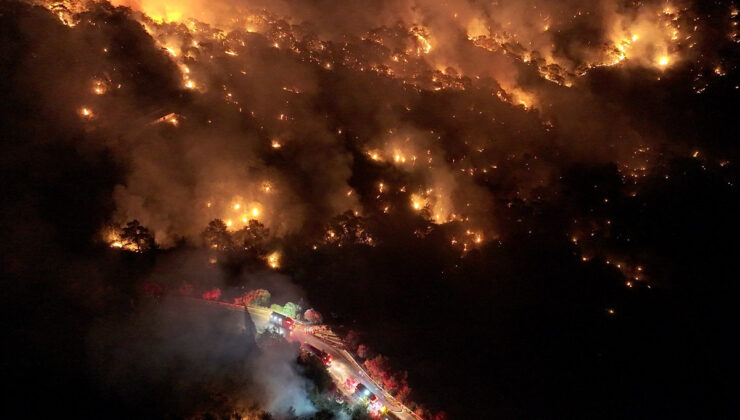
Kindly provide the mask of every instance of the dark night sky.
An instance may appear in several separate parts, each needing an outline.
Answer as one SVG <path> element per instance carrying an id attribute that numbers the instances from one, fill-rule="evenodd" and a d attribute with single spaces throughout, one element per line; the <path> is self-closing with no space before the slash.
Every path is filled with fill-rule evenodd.
<path id="1" fill-rule="evenodd" d="M 230 296 L 253 287 L 268 287 L 279 304 L 295 299 L 318 310 L 339 332 L 356 331 L 362 342 L 407 373 L 413 400 L 450 418 L 736 418 L 737 267 L 740 202 L 737 185 L 738 16 L 729 2 L 684 2 L 671 5 L 648 1 L 640 7 L 606 1 L 530 1 L 493 6 L 457 1 L 441 6 L 425 1 L 363 3 L 279 2 L 247 19 L 244 10 L 265 5 L 221 0 L 206 8 L 196 0 L 181 6 L 211 23 L 159 24 L 134 10 L 103 4 L 7 2 L 0 5 L 0 233 L 5 400 L 1 410 L 34 416 L 196 418 L 262 408 L 282 418 L 287 405 L 305 406 L 305 381 L 293 371 L 290 348 L 265 357 L 247 334 L 232 331 L 234 320 L 217 313 L 141 296 L 144 285 L 159 284 L 168 295 L 186 283 L 201 292 L 217 286 Z M 200 234 L 215 217 L 233 223 L 233 232 L 255 217 L 270 230 L 267 250 L 280 258 L 277 272 L 258 259 L 245 263 L 240 255 L 218 255 L 203 246 Z M 113 229 L 134 218 L 153 231 L 159 249 L 141 254 L 110 247 Z M 630 44 L 617 41 L 632 28 L 642 35 Z M 662 36 L 677 24 L 681 39 Z M 155 2 L 141 2 L 144 12 L 153 13 Z"/>

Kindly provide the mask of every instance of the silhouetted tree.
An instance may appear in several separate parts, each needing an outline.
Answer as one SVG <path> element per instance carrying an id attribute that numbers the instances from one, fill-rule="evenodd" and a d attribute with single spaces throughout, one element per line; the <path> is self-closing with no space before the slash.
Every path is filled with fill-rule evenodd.
<path id="1" fill-rule="evenodd" d="M 349 330 L 343 340 L 348 349 L 352 351 L 356 351 L 360 343 L 360 339 L 359 334 L 356 330 Z"/>
<path id="2" fill-rule="evenodd" d="M 240 244 L 252 257 L 261 258 L 267 255 L 267 250 L 264 243 L 269 236 L 269 229 L 257 220 L 252 219 L 248 221 L 248 225 L 234 234 L 234 242 Z"/>
<path id="3" fill-rule="evenodd" d="M 367 358 L 369 354 L 369 350 L 367 346 L 361 343 L 358 347 L 356 352 L 358 357 L 363 359 Z"/>
<path id="4" fill-rule="evenodd" d="M 202 234 L 204 241 L 209 247 L 220 250 L 227 250 L 233 247 L 233 240 L 231 234 L 228 232 L 226 224 L 220 219 L 213 219 L 208 225 Z"/>
<path id="5" fill-rule="evenodd" d="M 142 226 L 138 220 L 134 219 L 128 223 L 122 230 L 121 237 L 121 241 L 125 244 L 133 246 L 137 252 L 145 253 L 155 248 L 155 244 L 153 236 L 146 227 Z"/>
<path id="6" fill-rule="evenodd" d="M 324 238 L 327 243 L 346 244 L 359 243 L 372 245 L 373 241 L 371 236 L 364 227 L 362 218 L 355 215 L 353 211 L 348 211 L 340 215 L 334 217 L 326 227 L 326 234 Z"/>

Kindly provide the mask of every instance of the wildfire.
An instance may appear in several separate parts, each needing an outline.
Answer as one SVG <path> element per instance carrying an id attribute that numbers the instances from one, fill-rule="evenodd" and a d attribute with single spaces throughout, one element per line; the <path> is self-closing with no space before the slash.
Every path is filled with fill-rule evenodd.
<path id="1" fill-rule="evenodd" d="M 425 29 L 417 27 L 413 27 L 411 32 L 416 38 L 420 44 L 420 48 L 419 53 L 428 54 L 432 51 L 432 47 L 431 43 L 427 39 L 428 36 Z"/>
<path id="2" fill-rule="evenodd" d="M 380 153 L 377 151 L 370 151 L 366 154 L 374 161 L 378 161 L 382 160 Z"/>
<path id="3" fill-rule="evenodd" d="M 411 197 L 411 207 L 415 210 L 420 210 L 427 206 L 428 202 L 428 200 L 420 195 L 418 194 L 412 194 Z"/>
<path id="4" fill-rule="evenodd" d="M 586 62 L 571 63 L 570 68 L 542 43 L 533 43 L 513 26 L 505 33 L 486 19 L 477 18 L 466 26 L 468 38 L 474 46 L 493 52 L 505 54 L 550 81 L 567 87 L 591 68 L 610 65 L 631 66 L 639 65 L 656 69 L 665 69 L 685 59 L 679 45 L 692 30 L 677 19 L 683 9 L 675 7 L 645 8 L 636 11 L 635 16 L 619 17 L 605 29 L 604 39 Z M 268 46 L 272 44 L 281 51 L 270 51 L 275 54 L 290 54 L 318 68 L 368 71 L 402 81 L 404 85 L 419 91 L 476 89 L 475 74 L 465 74 L 452 63 L 427 64 L 423 54 L 443 55 L 445 44 L 431 45 L 436 40 L 425 27 L 401 28 L 398 36 L 405 43 L 399 48 L 380 35 L 367 36 L 367 40 L 385 48 L 388 52 L 372 62 L 353 53 L 349 43 L 339 51 L 331 43 L 317 40 L 310 45 L 297 47 L 296 30 L 266 14 L 234 19 L 241 29 L 260 32 Z M 195 77 L 201 85 L 196 94 L 219 85 L 229 103 L 258 121 L 261 112 L 240 95 L 239 86 L 225 77 L 217 85 L 209 78 L 193 76 L 207 68 L 208 60 L 228 56 L 229 65 L 234 65 L 233 78 L 251 75 L 248 49 L 241 49 L 251 38 L 240 38 L 243 34 L 219 30 L 191 20 L 183 21 L 182 11 L 163 5 L 158 11 L 150 7 L 143 10 L 154 22 L 140 18 L 160 49 L 181 71 L 181 84 L 188 89 L 196 89 Z M 468 215 L 474 215 L 453 199 L 453 191 L 438 192 L 436 180 L 428 178 L 424 168 L 443 166 L 447 157 L 439 153 L 436 147 L 421 143 L 418 137 L 429 137 L 430 141 L 447 141 L 432 130 L 405 143 L 392 128 L 386 143 L 359 145 L 370 161 L 393 163 L 395 171 L 409 176 L 409 189 L 418 193 L 406 195 L 406 186 L 401 188 L 383 175 L 388 184 L 377 183 L 377 210 L 388 214 L 397 191 L 404 194 L 402 200 L 409 200 L 410 208 L 426 218 L 430 226 L 460 221 L 462 228 L 452 241 L 467 249 L 485 241 L 481 226 L 468 222 Z M 292 101 L 301 97 L 305 87 L 294 80 L 286 79 L 277 86 L 282 99 L 290 97 L 281 108 L 267 110 L 263 137 L 273 150 L 280 150 L 291 135 L 285 133 L 292 121 L 299 122 L 301 117 L 292 107 Z M 262 205 L 240 197 L 240 203 L 219 200 L 205 203 L 207 208 L 215 208 L 220 213 L 225 205 L 226 214 L 208 214 L 222 217 L 229 228 L 240 228 L 250 220 L 264 215 Z M 518 111 L 547 106 L 545 95 L 534 97 L 536 90 L 528 91 L 516 83 L 503 81 L 493 93 Z M 482 144 L 475 147 L 481 157 L 455 157 L 455 175 L 482 177 L 497 165 L 473 159 L 485 159 L 491 148 L 485 149 Z M 539 35 L 547 38 L 560 31 L 558 19 L 545 18 L 531 25 Z M 103 73 L 95 73 L 92 85 L 85 86 L 97 95 L 103 95 L 114 87 Z M 190 125 L 195 119 L 170 113 L 163 121 L 173 126 Z M 249 190 L 258 194 L 274 192 L 273 186 L 257 179 L 256 184 L 248 185 Z M 719 76 L 732 69 L 728 63 L 714 62 L 710 70 Z M 96 116 L 91 108 L 83 107 L 77 111 L 81 117 L 92 120 Z M 279 254 L 275 253 L 266 259 L 271 268 L 279 267 Z M 404 108 L 413 115 L 424 108 L 408 103 Z M 472 115 L 488 116 L 477 105 L 468 109 Z M 411 182 L 433 182 L 434 192 Z M 460 110 L 452 110 L 457 121 L 466 121 Z M 356 192 L 339 190 L 348 196 L 365 194 L 360 188 Z M 279 131 L 269 126 L 276 118 L 282 123 Z M 104 112 L 102 104 L 90 103 L 101 116 Z M 111 247 L 124 248 L 127 244 L 114 240 Z M 349 138 L 354 130 L 340 122 Z M 267 215 L 277 214 L 277 207 L 265 207 L 270 209 Z M 272 196 L 263 196 L 258 199 L 266 204 Z M 181 22 L 183 25 L 161 25 L 165 22 Z M 646 164 L 639 172 L 631 165 L 632 172 L 645 173 Z M 574 243 L 587 240 L 585 234 L 581 240 L 573 238 Z M 485 230 L 486 240 L 490 240 L 492 234 Z M 344 130 L 340 128 L 335 131 L 341 136 Z M 384 165 L 378 164 L 376 170 L 381 171 Z M 433 32 L 439 38 L 443 32 Z M 469 227 L 477 230 L 464 232 Z"/>
<path id="5" fill-rule="evenodd" d="M 280 254 L 276 251 L 269 255 L 268 254 L 267 261 L 268 265 L 273 269 L 278 269 L 280 266 Z"/>
<path id="6" fill-rule="evenodd" d="M 110 229 L 103 233 L 104 240 L 108 243 L 111 248 L 128 251 L 134 252 L 138 252 L 140 251 L 138 247 L 135 243 L 125 240 L 121 236 L 121 232 L 116 229 Z"/>
<path id="7" fill-rule="evenodd" d="M 94 80 L 93 83 L 93 92 L 97 95 L 102 95 L 106 93 L 106 89 L 105 85 L 102 81 L 98 80 Z"/>
<path id="8" fill-rule="evenodd" d="M 151 18 L 155 22 L 159 24 L 170 22 L 178 22 L 182 20 L 184 11 L 181 9 L 177 8 L 178 4 L 154 2 L 140 2 L 139 4 L 143 12 Z M 113 1 L 114 4 L 119 2 Z"/>

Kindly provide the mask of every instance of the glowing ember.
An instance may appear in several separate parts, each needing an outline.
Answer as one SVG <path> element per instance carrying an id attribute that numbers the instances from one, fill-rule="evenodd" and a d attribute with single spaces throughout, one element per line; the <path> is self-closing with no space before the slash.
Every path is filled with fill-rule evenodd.
<path id="1" fill-rule="evenodd" d="M 278 252 L 274 252 L 267 257 L 267 261 L 269 266 L 274 269 L 278 269 L 279 268 L 280 260 L 280 255 Z"/>
<path id="2" fill-rule="evenodd" d="M 101 81 L 97 80 L 93 82 L 93 92 L 98 95 L 102 95 L 106 93 L 106 89 L 104 83 Z"/>
<path id="3" fill-rule="evenodd" d="M 428 54 L 432 50 L 432 46 L 425 35 L 426 31 L 420 28 L 413 28 L 412 32 L 420 43 L 421 45 L 421 50 L 424 54 Z"/>

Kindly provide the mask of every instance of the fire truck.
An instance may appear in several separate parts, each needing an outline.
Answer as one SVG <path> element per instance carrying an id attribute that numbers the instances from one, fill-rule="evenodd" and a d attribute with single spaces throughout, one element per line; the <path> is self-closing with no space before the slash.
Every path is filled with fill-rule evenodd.
<path id="1" fill-rule="evenodd" d="M 312 345 L 306 343 L 302 345 L 306 351 L 312 354 L 321 360 L 324 365 L 328 367 L 331 366 L 332 359 L 331 355 L 319 349 Z"/>
<path id="2" fill-rule="evenodd" d="M 363 383 L 359 383 L 356 389 L 354 394 L 361 400 L 366 400 L 370 403 L 375 403 L 377 400 L 377 396 L 371 392 Z"/>
<path id="3" fill-rule="evenodd" d="M 269 324 L 278 332 L 286 336 L 290 335 L 290 334 L 294 327 L 294 320 L 291 318 L 283 315 L 273 311 L 270 315 L 270 319 Z"/>

